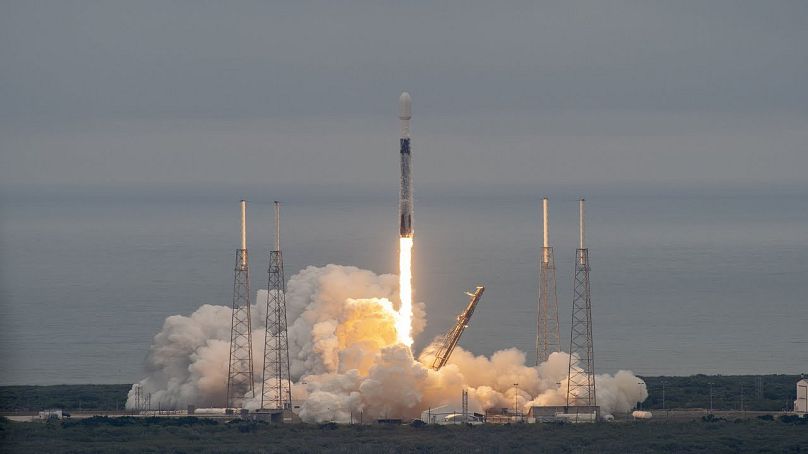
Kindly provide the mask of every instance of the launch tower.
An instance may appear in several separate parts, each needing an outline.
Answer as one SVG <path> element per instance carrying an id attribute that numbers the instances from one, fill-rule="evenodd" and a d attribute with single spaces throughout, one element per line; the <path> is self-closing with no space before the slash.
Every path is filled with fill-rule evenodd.
<path id="1" fill-rule="evenodd" d="M 251 340 L 250 293 L 248 258 L 246 240 L 246 202 L 241 200 L 241 248 L 237 250 L 236 256 L 232 310 L 230 349 L 226 399 L 226 407 L 231 408 L 239 408 L 243 405 L 245 398 L 251 398 L 254 394 L 252 349 Z"/>
<path id="2" fill-rule="evenodd" d="M 261 408 L 292 410 L 291 387 L 286 306 L 285 294 L 286 290 L 282 254 L 280 246 L 280 202 L 274 201 L 275 217 L 275 248 L 270 253 L 269 258 L 267 306 L 263 377 Z"/>
<path id="3" fill-rule="evenodd" d="M 548 198 L 544 197 L 542 202 L 543 220 L 543 246 L 540 258 L 540 289 L 538 307 L 536 350 L 536 365 L 546 361 L 552 352 L 560 351 L 560 343 L 557 296 L 556 289 L 556 270 L 554 260 L 553 248 L 549 244 L 549 203 Z"/>
<path id="4" fill-rule="evenodd" d="M 439 370 L 447 363 L 463 332 L 468 325 L 476 307 L 485 289 L 485 286 L 477 286 L 474 293 L 465 292 L 471 298 L 465 310 L 457 317 L 457 322 L 454 327 L 445 334 L 442 338 L 431 367 L 435 370 Z"/>
<path id="5" fill-rule="evenodd" d="M 579 200 L 579 247 L 576 253 L 570 348 L 570 357 L 568 369 L 568 385 L 566 401 L 566 406 L 596 406 L 595 380 L 590 289 L 589 270 L 590 272 L 588 250 L 585 246 L 584 225 L 584 198 Z"/>

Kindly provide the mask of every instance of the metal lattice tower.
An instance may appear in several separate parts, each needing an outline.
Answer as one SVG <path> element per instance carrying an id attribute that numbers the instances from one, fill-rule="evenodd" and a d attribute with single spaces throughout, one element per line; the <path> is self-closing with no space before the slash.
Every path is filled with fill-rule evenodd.
<path id="1" fill-rule="evenodd" d="M 466 293 L 471 299 L 464 311 L 457 317 L 457 322 L 454 327 L 447 332 L 442 338 L 439 344 L 431 368 L 437 371 L 441 369 L 448 361 L 453 351 L 457 345 L 462 334 L 467 327 L 478 303 L 485 289 L 485 286 L 477 286 L 476 290 L 473 294 L 468 292 Z"/>
<path id="2" fill-rule="evenodd" d="M 537 335 L 536 342 L 536 365 L 546 361 L 553 352 L 560 351 L 560 342 L 557 295 L 556 290 L 556 270 L 554 260 L 553 248 L 549 246 L 549 220 L 548 197 L 543 197 L 543 246 L 540 259 L 540 288 L 538 306 Z"/>
<path id="3" fill-rule="evenodd" d="M 137 412 L 143 411 L 146 407 L 145 408 L 146 399 L 146 395 L 143 391 L 141 384 L 136 384 L 133 386 L 135 393 L 135 404 L 133 410 Z"/>
<path id="4" fill-rule="evenodd" d="M 590 282 L 589 275 L 590 269 L 588 251 L 584 242 L 584 198 L 579 201 L 580 235 L 579 247 L 576 252 L 575 269 L 570 348 L 570 358 L 568 370 L 569 377 L 566 402 L 566 406 L 596 406 L 596 395 L 591 308 Z"/>
<path id="5" fill-rule="evenodd" d="M 275 201 L 274 205 L 275 211 L 275 250 L 270 251 L 266 325 L 261 408 L 288 409 L 292 408 L 289 352 L 285 292 L 286 292 L 282 254 L 280 248 L 280 219 L 279 202 Z"/>
<path id="6" fill-rule="evenodd" d="M 246 202 L 241 200 L 241 249 L 237 249 L 234 276 L 234 289 L 233 293 L 230 350 L 226 400 L 227 408 L 241 408 L 245 399 L 254 397 L 253 368 L 250 307 L 250 292 L 248 258 L 246 243 Z"/>

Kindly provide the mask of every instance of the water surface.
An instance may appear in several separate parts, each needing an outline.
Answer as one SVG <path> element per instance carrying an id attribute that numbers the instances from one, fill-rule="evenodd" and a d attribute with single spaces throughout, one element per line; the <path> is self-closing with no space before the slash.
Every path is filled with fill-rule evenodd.
<path id="1" fill-rule="evenodd" d="M 238 245 L 239 197 L 251 199 L 249 235 L 253 285 L 265 287 L 268 248 L 272 245 L 272 199 L 284 198 L 283 245 L 287 276 L 308 265 L 349 264 L 383 273 L 397 272 L 396 191 L 269 191 L 260 188 L 163 191 L 159 189 L 59 190 L 24 191 L 14 187 L 3 192 L 1 243 L 0 343 L 2 384 L 127 383 L 139 379 L 148 346 L 167 315 L 188 314 L 203 304 L 230 304 L 234 255 Z M 605 373 L 626 367 L 640 374 L 743 373 L 804 373 L 808 357 L 805 323 L 808 318 L 808 198 L 804 191 L 681 192 L 605 190 L 588 192 L 588 245 L 590 249 L 596 367 Z M 568 343 L 573 263 L 577 238 L 577 194 L 563 188 L 546 188 L 542 191 L 434 191 L 418 188 L 415 211 L 414 296 L 428 306 L 428 328 L 415 342 L 419 347 L 450 327 L 468 299 L 463 292 L 483 283 L 488 288 L 460 345 L 482 355 L 513 346 L 534 355 L 539 244 L 539 197 L 547 192 L 551 197 L 551 240 L 556 252 L 562 343 Z"/>

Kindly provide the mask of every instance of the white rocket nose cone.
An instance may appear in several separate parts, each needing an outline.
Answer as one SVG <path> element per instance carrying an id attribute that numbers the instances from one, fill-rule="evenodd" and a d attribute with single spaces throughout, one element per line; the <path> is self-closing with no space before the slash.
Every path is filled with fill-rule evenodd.
<path id="1" fill-rule="evenodd" d="M 399 116 L 401 120 L 410 119 L 412 115 L 411 110 L 411 105 L 412 101 L 410 95 L 406 92 L 402 92 L 399 100 L 400 108 Z"/>

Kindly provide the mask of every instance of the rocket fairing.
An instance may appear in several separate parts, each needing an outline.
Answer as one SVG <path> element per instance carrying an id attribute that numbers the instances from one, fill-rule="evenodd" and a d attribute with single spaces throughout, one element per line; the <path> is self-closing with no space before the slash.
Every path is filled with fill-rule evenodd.
<path id="1" fill-rule="evenodd" d="M 410 133 L 409 135 L 411 112 L 411 96 L 406 92 L 402 92 L 399 101 L 399 116 L 401 124 L 400 151 L 401 166 L 400 185 L 399 211 L 400 219 L 400 237 L 413 237 L 412 219 L 413 209 L 411 167 Z"/>

